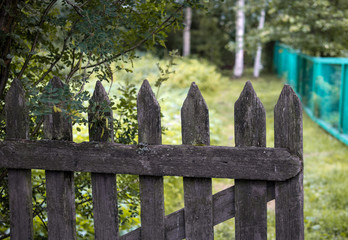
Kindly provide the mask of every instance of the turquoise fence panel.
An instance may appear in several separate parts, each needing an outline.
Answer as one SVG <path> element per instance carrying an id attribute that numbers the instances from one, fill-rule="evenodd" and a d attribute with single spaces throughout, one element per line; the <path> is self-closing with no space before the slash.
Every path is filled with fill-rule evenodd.
<path id="1" fill-rule="evenodd" d="M 322 64 L 322 74 L 321 78 L 317 80 L 318 92 L 318 96 L 319 100 L 320 108 L 319 118 L 323 120 L 335 128 L 340 130 L 340 110 L 341 86 L 341 82 L 342 66 L 333 64 Z"/>
<path id="2" fill-rule="evenodd" d="M 297 62 L 298 58 L 298 54 L 294 52 L 289 52 L 289 61 L 287 66 L 288 74 L 288 80 L 289 84 L 293 86 L 295 90 L 296 89 L 297 89 L 298 70 L 298 66 Z"/>
<path id="3" fill-rule="evenodd" d="M 293 88 L 299 96 L 308 115 L 318 124 L 341 141 L 348 145 L 348 58 L 325 58 L 313 57 L 303 54 L 299 51 L 285 45 L 277 43 L 274 49 L 274 69 L 278 76 L 285 79 Z"/>
<path id="4" fill-rule="evenodd" d="M 342 80 L 341 92 L 340 107 L 340 113 L 341 111 L 340 118 L 340 124 L 341 130 L 344 134 L 348 134 L 348 64 L 342 66 L 342 72 L 341 76 Z"/>

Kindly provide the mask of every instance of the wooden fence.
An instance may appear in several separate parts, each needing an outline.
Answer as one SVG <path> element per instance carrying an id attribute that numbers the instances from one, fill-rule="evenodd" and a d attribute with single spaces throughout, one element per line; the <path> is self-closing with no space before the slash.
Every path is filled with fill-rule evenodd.
<path id="1" fill-rule="evenodd" d="M 117 144 L 109 141 L 112 137 L 112 121 L 105 120 L 111 112 L 101 114 L 96 111 L 91 111 L 88 117 L 90 122 L 89 131 L 90 142 L 77 144 L 72 142 L 72 124 L 58 110 L 44 118 L 44 134 L 46 140 L 36 141 L 28 141 L 28 114 L 23 89 L 19 80 L 14 80 L 6 98 L 7 128 L 7 140 L 0 143 L 0 167 L 8 168 L 8 178 L 11 230 L 11 240 L 33 239 L 31 168 L 46 170 L 47 213 L 48 217 L 48 239 L 76 239 L 74 185 L 73 171 L 91 172 L 92 182 L 95 239 L 148 240 L 174 239 L 203 240 L 214 239 L 214 226 L 235 216 L 235 235 L 238 240 L 267 239 L 267 202 L 275 198 L 276 214 L 276 239 L 285 240 L 304 239 L 303 203 L 302 118 L 301 103 L 289 85 L 284 86 L 274 112 L 275 148 L 266 148 L 266 131 L 265 110 L 250 82 L 247 82 L 235 106 L 235 135 L 236 147 L 209 146 L 210 140 L 208 108 L 197 86 L 193 83 L 181 110 L 182 126 L 182 146 L 161 145 L 161 126 L 160 107 L 146 79 L 139 92 L 137 102 L 138 107 L 139 145 L 135 146 Z M 141 227 L 119 238 L 118 227 L 116 181 L 116 174 L 133 174 L 140 175 Z M 164 212 L 163 176 L 183 176 L 185 208 L 166 216 Z M 235 186 L 212 195 L 212 178 L 235 178 Z M 97 104 L 108 100 L 107 95 L 102 85 L 98 81 L 92 100 Z M 49 83 L 54 88 L 63 88 L 63 83 L 57 78 L 53 78 Z"/>

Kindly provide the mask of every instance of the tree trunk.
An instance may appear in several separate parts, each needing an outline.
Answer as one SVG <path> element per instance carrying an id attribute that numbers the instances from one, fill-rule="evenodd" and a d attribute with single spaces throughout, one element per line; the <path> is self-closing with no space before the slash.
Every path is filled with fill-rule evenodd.
<path id="1" fill-rule="evenodd" d="M 187 56 L 190 55 L 190 43 L 191 45 L 190 36 L 190 32 L 192 20 L 192 9 L 189 7 L 187 7 L 184 11 L 185 16 L 185 20 L 184 21 L 185 27 L 183 33 L 183 56 Z"/>
<path id="2" fill-rule="evenodd" d="M 262 45 L 259 41 L 256 54 L 254 64 L 254 71 L 253 76 L 256 78 L 258 78 L 260 73 L 260 71 L 262 68 L 261 60 L 262 52 Z M 261 30 L 264 28 L 265 16 L 265 9 L 266 8 L 262 9 L 259 21 L 259 24 L 258 29 Z"/>
<path id="3" fill-rule="evenodd" d="M 236 53 L 235 58 L 234 73 L 234 77 L 238 78 L 242 76 L 243 72 L 244 58 L 244 35 L 245 21 L 245 17 L 244 10 L 245 0 L 237 0 L 236 21 Z"/>
<path id="4" fill-rule="evenodd" d="M 8 80 L 10 71 L 10 67 L 11 59 L 9 55 L 11 52 L 11 48 L 12 40 L 9 35 L 12 33 L 17 15 L 17 5 L 20 0 L 3 0 L 0 4 L 0 62 L 0 100 L 4 100 L 4 90 Z"/>

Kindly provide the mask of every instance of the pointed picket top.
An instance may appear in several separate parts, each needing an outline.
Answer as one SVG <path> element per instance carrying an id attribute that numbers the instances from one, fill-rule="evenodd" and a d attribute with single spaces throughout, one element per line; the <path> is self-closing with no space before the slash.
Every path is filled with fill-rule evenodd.
<path id="1" fill-rule="evenodd" d="M 160 107 L 155 95 L 148 81 L 148 80 L 145 79 L 140 89 L 138 94 L 138 98 L 137 101 L 143 100 L 147 103 L 155 105 L 156 109 L 160 109 Z"/>
<path id="2" fill-rule="evenodd" d="M 53 90 L 58 89 L 62 89 L 64 88 L 64 84 L 60 78 L 56 76 L 52 76 L 54 77 L 48 82 L 45 91 L 44 89 L 44 93 L 48 94 L 52 93 L 54 94 Z M 55 96 L 50 97 L 53 98 L 55 98 Z"/>
<path id="3" fill-rule="evenodd" d="M 235 138 L 236 146 L 251 146 L 266 147 L 266 118 L 264 106 L 260 100 L 257 96 L 255 91 L 250 81 L 247 81 L 241 94 L 237 101 L 235 103 L 234 115 L 235 117 Z"/>
<path id="4" fill-rule="evenodd" d="M 105 90 L 105 89 L 100 81 L 97 81 L 95 87 L 93 95 L 90 101 L 88 116 L 89 126 L 89 137 L 90 141 L 113 141 L 113 121 L 112 123 L 113 116 L 112 111 L 109 106 L 110 101 L 108 95 Z"/>
<path id="5" fill-rule="evenodd" d="M 302 106 L 300 100 L 290 85 L 285 85 L 283 88 L 277 103 L 274 110 L 274 117 L 275 139 L 275 147 L 283 147 L 287 148 L 302 159 L 303 150 L 302 127 Z"/>
<path id="6" fill-rule="evenodd" d="M 55 88 L 63 88 L 64 86 L 64 84 L 59 77 L 55 76 L 49 81 L 49 85 L 50 84 Z"/>
<path id="7" fill-rule="evenodd" d="M 8 99 L 10 95 L 19 95 L 17 96 L 23 95 L 24 97 L 25 93 L 25 92 L 21 82 L 16 78 L 12 81 L 11 86 L 6 96 L 6 100 Z"/>
<path id="8" fill-rule="evenodd" d="M 26 104 L 25 95 L 25 91 L 21 83 L 18 79 L 14 79 L 8 92 L 6 96 L 5 102 L 6 124 L 6 138 L 24 139 L 28 139 L 28 110 Z"/>
<path id="9" fill-rule="evenodd" d="M 139 143 L 156 144 L 161 144 L 162 140 L 161 131 L 161 115 L 160 106 L 150 85 L 148 81 L 144 80 L 142 85 L 139 91 L 137 99 L 138 126 L 139 138 Z"/>
<path id="10" fill-rule="evenodd" d="M 197 85 L 193 82 L 190 88 L 186 98 L 181 109 L 182 131 L 182 140 L 183 144 L 198 145 L 210 145 L 209 118 L 209 111 L 206 103 Z"/>
<path id="11" fill-rule="evenodd" d="M 63 140 L 72 141 L 73 137 L 72 132 L 72 124 L 70 119 L 65 118 L 62 112 L 61 111 L 61 105 L 60 108 L 55 108 L 55 104 L 52 110 L 52 114 L 45 115 L 44 118 L 44 122 L 43 126 L 44 132 L 44 138 L 48 139 L 57 140 Z M 56 88 L 63 89 L 65 85 L 64 84 L 59 77 L 54 76 L 49 82 L 47 86 L 52 89 L 52 88 Z M 56 98 L 55 96 L 51 96 L 51 98 Z M 52 92 L 48 94 L 55 94 Z"/>
<path id="12" fill-rule="evenodd" d="M 97 102 L 100 102 L 105 101 L 110 102 L 108 95 L 106 92 L 106 91 L 101 82 L 102 81 L 97 81 L 96 83 L 94 92 L 92 97 L 91 100 L 93 100 Z"/>

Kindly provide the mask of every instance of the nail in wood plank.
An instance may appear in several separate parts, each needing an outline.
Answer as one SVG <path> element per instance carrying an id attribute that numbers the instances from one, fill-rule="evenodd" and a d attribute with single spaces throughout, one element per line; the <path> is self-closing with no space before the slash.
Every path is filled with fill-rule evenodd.
<path id="1" fill-rule="evenodd" d="M 73 172 L 51 171 L 46 171 L 46 181 L 47 203 L 48 227 L 48 238 L 51 240 L 61 239 L 72 240 L 76 240 L 76 227 L 75 204 L 74 181 Z M 71 120 L 66 118 L 60 111 L 53 111 L 52 114 L 44 116 L 44 136 L 48 139 L 72 141 L 72 127 Z M 49 91 L 53 94 L 59 91 L 57 89 L 64 89 L 64 85 L 58 77 L 53 77 L 48 84 Z M 64 106 L 59 106 L 60 108 L 64 108 Z"/>
<path id="2" fill-rule="evenodd" d="M 118 238 L 118 220 L 117 199 L 116 176 L 115 174 L 101 173 L 91 173 L 92 183 L 93 205 L 94 224 L 95 234 L 95 239 L 105 239 L 105 240 Z M 88 117 L 89 123 L 89 140 L 92 141 L 101 141 L 99 142 L 113 141 L 113 133 L 112 110 L 108 108 L 110 101 L 106 92 L 100 81 L 97 81 L 93 95 L 90 102 Z"/>
<path id="3" fill-rule="evenodd" d="M 10 238 L 14 240 L 25 239 L 33 239 L 32 191 L 31 176 L 31 170 L 8 169 L 8 182 L 9 196 L 10 218 Z M 6 114 L 6 138 L 11 139 L 28 139 L 28 110 L 26 106 L 25 92 L 21 83 L 18 79 L 14 79 L 6 96 L 5 112 Z"/>
<path id="4" fill-rule="evenodd" d="M 291 179 L 284 182 L 276 182 L 275 189 L 276 211 L 276 238 L 283 240 L 304 240 L 304 234 L 303 201 L 303 170 L 299 174 Z M 274 117 L 275 145 L 276 148 L 288 148 L 291 153 L 298 156 L 303 161 L 302 117 L 302 110 L 301 103 L 295 92 L 293 90 L 289 85 L 285 85 L 281 93 L 274 111 Z"/>
<path id="5" fill-rule="evenodd" d="M 140 186 L 141 212 L 141 239 L 146 240 L 159 239 L 157 240 L 165 239 L 164 215 L 164 202 L 163 181 L 163 177 L 143 176 L 139 176 Z M 148 81 L 145 79 L 139 91 L 137 99 L 137 105 L 139 140 L 139 144 L 147 144 L 151 145 L 158 144 L 156 145 L 162 144 L 160 107 L 157 101 Z"/>
<path id="6" fill-rule="evenodd" d="M 187 240 L 197 240 L 206 239 L 204 240 L 214 239 L 213 218 L 212 186 L 212 180 L 209 178 L 190 178 L 184 177 L 184 190 L 185 212 L 185 234 Z M 199 89 L 195 83 L 192 83 L 181 110 L 182 130 L 182 142 L 186 145 L 210 145 L 209 120 L 209 114 L 207 105 Z"/>
<path id="7" fill-rule="evenodd" d="M 235 180 L 235 206 L 236 211 L 235 228 L 236 228 L 235 235 L 237 240 L 267 240 L 267 183 L 263 181 Z M 255 92 L 250 81 L 248 81 L 245 86 L 239 98 L 235 104 L 235 139 L 237 147 L 244 147 L 249 146 L 262 147 L 266 147 L 266 123 L 265 110 L 261 102 Z"/>

